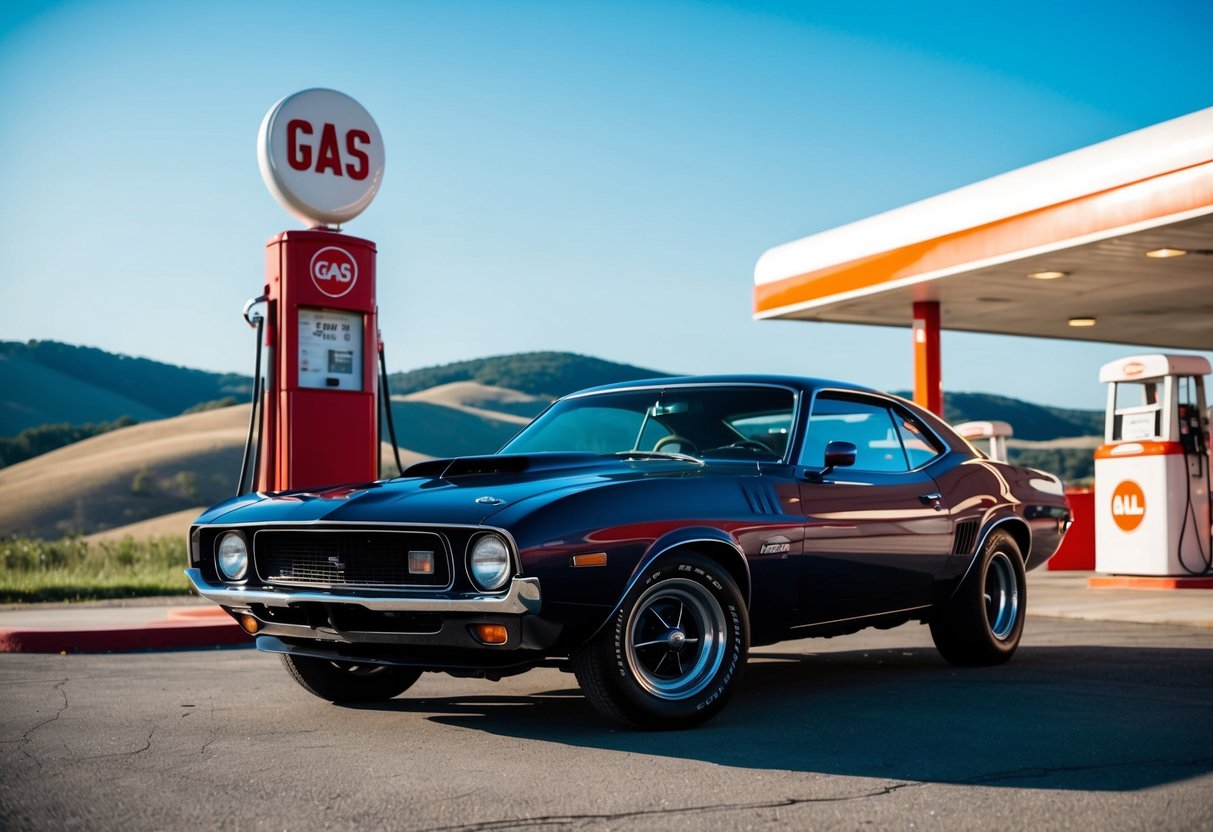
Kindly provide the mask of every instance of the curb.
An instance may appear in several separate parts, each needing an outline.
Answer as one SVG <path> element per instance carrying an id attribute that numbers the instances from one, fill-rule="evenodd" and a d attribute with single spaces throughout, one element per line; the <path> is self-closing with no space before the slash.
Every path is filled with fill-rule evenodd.
<path id="1" fill-rule="evenodd" d="M 132 627 L 66 629 L 52 628 L 0 628 L 0 653 L 100 653 L 252 645 L 253 639 L 220 608 L 188 608 L 169 610 L 165 620 Z"/>

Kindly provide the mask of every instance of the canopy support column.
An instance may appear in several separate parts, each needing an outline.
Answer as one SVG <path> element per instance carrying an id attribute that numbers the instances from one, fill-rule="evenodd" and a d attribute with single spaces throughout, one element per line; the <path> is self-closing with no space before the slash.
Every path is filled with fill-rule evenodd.
<path id="1" fill-rule="evenodd" d="M 943 418 L 943 399 L 941 369 L 940 330 L 940 305 L 938 301 L 920 301 L 913 304 L 914 377 L 914 401 Z"/>

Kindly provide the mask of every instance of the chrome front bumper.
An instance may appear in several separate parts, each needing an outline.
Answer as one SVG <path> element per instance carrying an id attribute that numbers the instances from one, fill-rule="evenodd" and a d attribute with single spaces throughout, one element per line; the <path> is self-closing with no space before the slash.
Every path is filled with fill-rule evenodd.
<path id="1" fill-rule="evenodd" d="M 541 609 L 541 595 L 538 578 L 513 577 L 506 594 L 497 595 L 456 593 L 441 593 L 402 595 L 349 592 L 340 593 L 317 590 L 270 590 L 209 583 L 198 569 L 190 568 L 184 571 L 199 595 L 224 607 L 246 607 L 257 604 L 273 607 L 289 607 L 295 604 L 311 603 L 332 604 L 354 604 L 376 612 L 425 612 L 463 614 L 536 614 Z"/>

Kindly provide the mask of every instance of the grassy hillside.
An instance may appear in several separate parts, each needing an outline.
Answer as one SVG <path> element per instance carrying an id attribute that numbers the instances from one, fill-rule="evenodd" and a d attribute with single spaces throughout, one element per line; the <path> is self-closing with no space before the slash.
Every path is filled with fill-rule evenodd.
<path id="1" fill-rule="evenodd" d="M 406 394 L 454 382 L 469 381 L 519 391 L 535 396 L 554 398 L 584 388 L 626 380 L 672 375 L 667 373 L 570 353 L 556 352 L 531 352 L 465 361 L 393 374 L 389 377 L 392 394 Z"/>
<path id="2" fill-rule="evenodd" d="M 181 527 L 184 515 L 233 493 L 247 426 L 248 405 L 235 405 L 162 419 L 170 407 L 179 412 L 234 395 L 245 380 L 49 342 L 24 344 L 0 343 L 0 417 L 0 429 L 33 421 L 111 421 L 125 415 L 146 420 L 47 452 L 0 470 L 0 536 L 18 534 L 46 537 L 103 532 L 178 512 L 168 525 Z M 404 466 L 421 459 L 494 452 L 557 395 L 588 386 L 624 379 L 656 376 L 664 373 L 566 353 L 529 353 L 428 368 L 395 376 L 392 405 Z M 1060 442 L 1057 437 L 1088 436 L 1102 432 L 1102 413 L 1049 408 L 989 393 L 948 393 L 948 420 L 1001 419 L 1013 424 L 1012 461 L 1054 471 L 1073 483 L 1091 475 L 1091 442 Z M 77 425 L 31 432 L 2 446 L 37 451 L 90 433 Z M 389 476 L 395 468 L 385 443 L 383 472 Z M 143 524 L 131 528 L 137 535 L 161 525 Z"/>
<path id="3" fill-rule="evenodd" d="M 176 415 L 201 403 L 233 395 L 244 400 L 251 389 L 250 379 L 236 374 L 216 374 L 54 341 L 32 341 L 25 343 L 0 341 L 0 436 L 14 436 L 23 429 L 50 423 L 78 424 L 111 421 L 125 415 L 141 422 Z"/>
<path id="4" fill-rule="evenodd" d="M 75 533 L 89 533 L 220 501 L 234 492 L 248 415 L 247 405 L 145 423 L 108 432 L 0 470 L 0 535 L 18 534 L 51 537 Z"/>
<path id="5" fill-rule="evenodd" d="M 443 405 L 393 398 L 392 409 L 398 442 L 401 446 L 432 457 L 442 457 L 485 454 L 494 452 L 520 429 L 519 421 L 487 413 L 476 414 Z"/>
<path id="6" fill-rule="evenodd" d="M 199 508 L 233 495 L 247 429 L 248 405 L 239 405 L 119 428 L 0 470 L 0 536 L 17 535 L 50 538 L 71 534 L 102 534 L 98 539 L 115 540 L 128 534 L 138 537 L 183 531 Z M 431 457 L 491 453 L 527 422 L 527 418 L 490 409 L 502 404 L 540 408 L 546 402 L 514 391 L 471 384 L 435 390 L 392 401 L 403 466 Z M 381 453 L 383 475 L 395 474 L 395 463 L 387 443 Z"/>

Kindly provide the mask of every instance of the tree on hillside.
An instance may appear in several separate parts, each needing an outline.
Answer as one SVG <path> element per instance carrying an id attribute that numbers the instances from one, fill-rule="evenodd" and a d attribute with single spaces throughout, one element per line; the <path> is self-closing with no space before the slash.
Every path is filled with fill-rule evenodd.
<path id="1" fill-rule="evenodd" d="M 117 429 L 133 425 L 138 422 L 128 416 L 122 416 L 113 421 L 94 424 L 73 425 L 65 423 L 45 425 L 24 430 L 14 438 L 0 438 L 0 468 L 6 467 L 93 436 Z"/>

